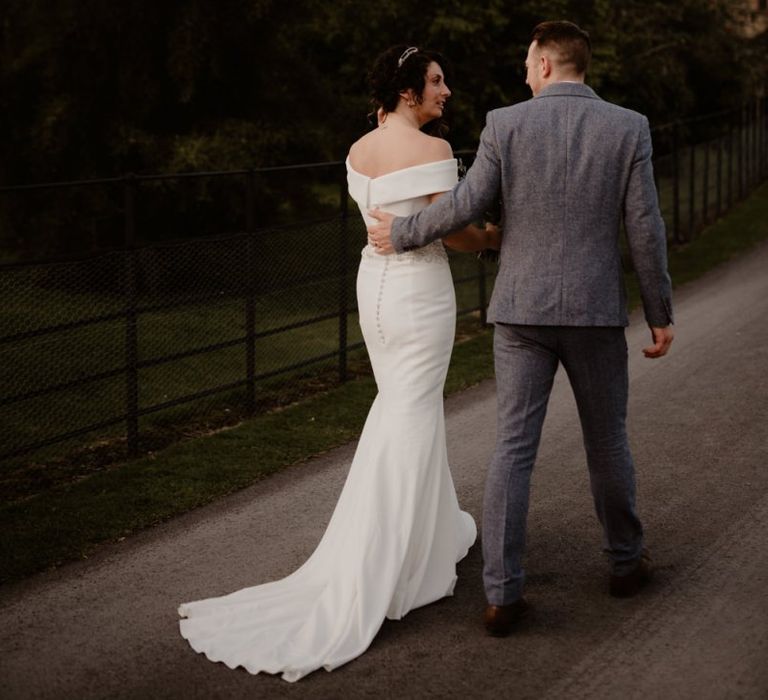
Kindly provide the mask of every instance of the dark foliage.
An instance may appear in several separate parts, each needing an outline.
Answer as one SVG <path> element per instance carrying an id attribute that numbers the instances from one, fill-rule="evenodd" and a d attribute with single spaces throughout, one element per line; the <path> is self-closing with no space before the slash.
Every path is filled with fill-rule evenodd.
<path id="1" fill-rule="evenodd" d="M 591 33 L 595 50 L 588 80 L 604 97 L 646 113 L 654 124 L 734 106 L 765 87 L 765 39 L 745 40 L 735 30 L 724 0 L 551 0 L 547 2 L 494 0 L 391 0 L 383 4 L 352 0 L 189 0 L 101 2 L 94 0 L 5 0 L 0 18 L 0 185 L 139 173 L 234 169 L 342 159 L 349 144 L 367 129 L 368 95 L 366 76 L 374 57 L 389 46 L 402 43 L 431 47 L 444 53 L 454 66 L 453 96 L 447 114 L 452 127 L 449 137 L 455 148 L 473 148 L 488 109 L 529 98 L 522 64 L 532 26 L 544 19 L 571 18 Z M 5 199 L 0 204 L 0 248 L 11 249 L 22 244 L 17 218 Z M 99 234 L 99 221 L 72 237 L 79 242 Z M 36 239 L 35 248 L 61 253 L 61 238 L 45 245 Z M 313 198 L 306 188 L 292 206 L 298 211 Z M 205 188 L 190 195 L 197 201 L 211 195 Z M 118 221 L 118 213 L 105 213 L 101 218 Z M 177 229 L 164 238 L 185 235 Z"/>

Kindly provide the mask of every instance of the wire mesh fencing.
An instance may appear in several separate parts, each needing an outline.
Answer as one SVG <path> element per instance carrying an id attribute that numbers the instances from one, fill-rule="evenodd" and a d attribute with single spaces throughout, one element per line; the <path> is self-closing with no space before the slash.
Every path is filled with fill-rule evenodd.
<path id="1" fill-rule="evenodd" d="M 367 237 L 359 215 L 350 212 L 341 162 L 307 168 L 189 174 L 176 181 L 168 176 L 127 177 L 81 183 L 58 183 L 25 188 L 0 188 L 4 208 L 0 226 L 23 236 L 23 197 L 31 195 L 33 211 L 43 207 L 46 196 L 62 202 L 71 189 L 85 219 L 98 222 L 109 232 L 108 250 L 78 259 L 5 263 L 0 268 L 0 460 L 47 459 L 86 444 L 116 443 L 131 456 L 151 444 L 152 434 L 163 426 L 220 425 L 228 413 L 245 416 L 268 404 L 274 394 L 292 386 L 298 396 L 302 385 L 321 375 L 344 382 L 363 345 L 356 314 L 355 281 L 358 257 Z M 657 185 L 670 243 L 685 243 L 768 176 L 768 124 L 764 99 L 738 110 L 659 127 L 653 131 Z M 496 267 L 467 254 L 450 255 L 460 316 L 474 314 L 483 323 Z M 287 225 L 263 215 L 270 207 L 260 200 L 265 181 L 279 177 L 292 184 L 298 173 L 307 179 L 283 198 L 294 213 L 312 208 L 311 202 L 319 201 L 318 210 L 334 212 L 316 221 Z M 178 218 L 166 201 L 182 179 L 188 188 L 177 199 Z M 27 225 L 47 226 L 58 217 L 40 210 Z M 188 231 L 209 233 L 218 229 L 220 235 L 173 241 Z M 73 235 L 98 236 L 97 228 L 79 223 Z M 147 242 L 149 226 L 164 232 L 153 242 Z M 279 193 L 272 181 L 272 208 Z M 81 190 L 95 188 L 98 192 L 89 198 Z M 65 228 L 56 230 L 56 238 L 68 235 Z M 78 222 L 71 212 L 61 219 Z"/>
<path id="2" fill-rule="evenodd" d="M 218 399 L 247 413 L 255 410 L 275 385 L 299 380 L 305 372 L 331 371 L 341 382 L 347 378 L 350 355 L 362 347 L 355 297 L 356 260 L 366 236 L 361 221 L 338 218 L 311 224 L 218 238 L 116 251 L 82 261 L 8 266 L 0 273 L 3 331 L 0 341 L 0 424 L 2 428 L 1 458 L 7 459 L 91 434 L 107 439 L 124 435 L 131 455 L 140 450 L 142 425 L 149 426 L 162 413 L 161 421 L 189 419 L 190 412 L 207 412 Z M 485 304 L 476 290 L 483 263 L 457 261 L 457 290 L 463 314 L 480 310 Z"/>

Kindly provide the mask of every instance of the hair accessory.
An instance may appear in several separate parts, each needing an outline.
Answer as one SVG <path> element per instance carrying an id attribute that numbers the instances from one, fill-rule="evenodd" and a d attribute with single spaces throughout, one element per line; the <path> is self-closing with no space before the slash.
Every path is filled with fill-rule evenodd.
<path id="1" fill-rule="evenodd" d="M 403 53 L 400 57 L 398 61 L 398 70 L 405 61 L 409 57 L 413 54 L 419 51 L 418 47 L 408 47 Z"/>

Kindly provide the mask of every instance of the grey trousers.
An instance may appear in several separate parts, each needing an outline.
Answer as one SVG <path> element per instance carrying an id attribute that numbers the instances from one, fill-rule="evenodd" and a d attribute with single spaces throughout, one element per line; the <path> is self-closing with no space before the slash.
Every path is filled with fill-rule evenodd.
<path id="1" fill-rule="evenodd" d="M 581 424 L 595 508 L 604 533 L 604 547 L 613 562 L 613 572 L 621 575 L 631 570 L 642 549 L 643 529 L 635 511 L 635 477 L 625 428 L 628 387 L 627 348 L 623 328 L 507 325 L 498 323 L 495 328 L 494 347 L 498 408 L 497 443 L 487 477 L 484 501 L 482 542 L 484 563 L 483 576 L 486 596 L 490 604 L 507 605 L 521 597 L 524 583 L 522 560 L 525 544 L 530 481 L 548 401 L 558 364 L 562 363 L 574 392 Z"/>

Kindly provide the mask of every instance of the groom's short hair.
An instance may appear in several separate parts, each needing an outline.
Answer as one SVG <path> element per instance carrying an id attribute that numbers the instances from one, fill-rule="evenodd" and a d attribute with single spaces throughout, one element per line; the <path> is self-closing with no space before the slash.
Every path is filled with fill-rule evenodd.
<path id="1" fill-rule="evenodd" d="M 546 21 L 537 25 L 532 32 L 531 41 L 535 41 L 539 48 L 556 47 L 560 65 L 571 65 L 578 74 L 586 73 L 591 56 L 591 41 L 588 33 L 570 21 Z"/>

